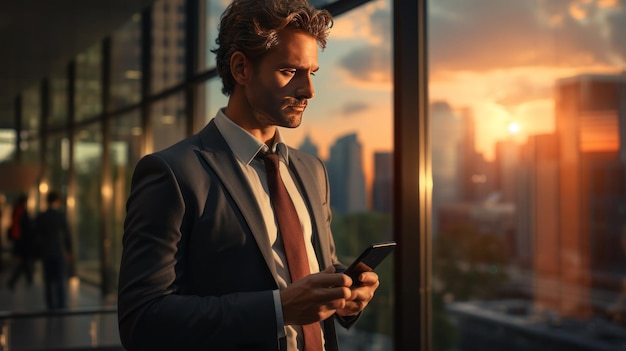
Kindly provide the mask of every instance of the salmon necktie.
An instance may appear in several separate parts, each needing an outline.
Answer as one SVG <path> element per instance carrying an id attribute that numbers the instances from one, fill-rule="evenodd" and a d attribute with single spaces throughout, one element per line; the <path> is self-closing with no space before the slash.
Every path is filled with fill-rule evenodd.
<path id="1" fill-rule="evenodd" d="M 271 201 L 277 221 L 279 230 L 283 243 L 292 283 L 310 274 L 309 262 L 307 256 L 302 228 L 294 205 L 282 180 L 279 169 L 279 158 L 277 154 L 268 152 L 261 155 L 264 161 L 267 174 L 267 178 Z M 302 326 L 303 331 L 304 351 L 322 351 L 322 346 L 321 329 L 320 324 L 318 322 Z"/>

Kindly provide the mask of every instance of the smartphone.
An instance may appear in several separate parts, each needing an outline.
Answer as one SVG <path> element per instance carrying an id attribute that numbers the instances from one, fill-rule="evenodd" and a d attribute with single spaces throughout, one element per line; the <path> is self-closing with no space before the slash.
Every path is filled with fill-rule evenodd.
<path id="1" fill-rule="evenodd" d="M 361 254 L 344 272 L 344 273 L 352 278 L 353 282 L 353 287 L 359 287 L 361 284 L 358 280 L 359 275 L 364 272 L 373 271 L 393 250 L 396 246 L 396 242 L 392 241 L 375 243 L 367 247 Z"/>

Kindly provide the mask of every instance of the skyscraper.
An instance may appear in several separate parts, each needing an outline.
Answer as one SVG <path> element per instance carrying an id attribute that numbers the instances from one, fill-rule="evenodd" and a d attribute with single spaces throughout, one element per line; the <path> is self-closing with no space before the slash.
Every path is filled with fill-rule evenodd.
<path id="1" fill-rule="evenodd" d="M 327 164 L 331 193 L 331 207 L 340 214 L 347 214 L 367 211 L 365 183 L 365 179 L 362 162 L 362 147 L 357 138 L 357 133 L 351 133 L 336 140 L 335 144 L 331 147 Z"/>
<path id="2" fill-rule="evenodd" d="M 378 212 L 390 214 L 392 213 L 393 205 L 393 152 L 374 152 L 374 176 L 372 188 L 372 209 Z"/>
<path id="3" fill-rule="evenodd" d="M 304 138 L 304 139 L 298 148 L 300 150 L 308 153 L 314 156 L 319 157 L 317 145 L 314 144 L 310 137 L 309 133 L 307 133 Z"/>
<path id="4" fill-rule="evenodd" d="M 537 150 L 536 155 L 556 153 L 556 172 L 552 168 L 553 162 L 548 157 L 535 172 L 550 172 L 554 177 L 537 174 L 534 192 L 536 204 L 541 196 L 556 208 L 537 211 L 534 220 L 537 224 L 534 235 L 536 251 L 557 258 L 549 260 L 535 260 L 535 269 L 538 274 L 549 273 L 549 278 L 557 279 L 562 288 L 554 300 L 558 310 L 563 316 L 583 318 L 593 315 L 595 291 L 615 289 L 621 283 L 604 272 L 614 272 L 625 277 L 626 271 L 619 262 L 625 257 L 620 240 L 626 208 L 625 167 L 623 138 L 626 121 L 626 75 L 582 75 L 557 81 L 556 112 L 556 137 L 553 148 L 549 139 L 537 144 L 542 150 Z M 556 223 L 552 223 L 546 214 L 553 213 Z"/>

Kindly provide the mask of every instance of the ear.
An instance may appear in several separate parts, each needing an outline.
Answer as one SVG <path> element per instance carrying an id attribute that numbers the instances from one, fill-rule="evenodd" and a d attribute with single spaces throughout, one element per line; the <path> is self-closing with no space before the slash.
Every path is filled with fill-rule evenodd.
<path id="1" fill-rule="evenodd" d="M 240 51 L 236 51 L 236 52 L 232 54 L 230 61 L 230 70 L 233 77 L 236 82 L 241 85 L 246 85 L 249 79 L 251 73 L 251 69 L 250 62 L 245 55 L 245 54 Z"/>

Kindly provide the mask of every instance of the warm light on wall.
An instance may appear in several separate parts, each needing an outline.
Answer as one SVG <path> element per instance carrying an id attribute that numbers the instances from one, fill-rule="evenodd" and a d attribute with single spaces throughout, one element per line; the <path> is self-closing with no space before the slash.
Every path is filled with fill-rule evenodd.
<path id="1" fill-rule="evenodd" d="M 39 190 L 42 195 L 43 195 L 47 194 L 49 190 L 49 186 L 47 182 L 44 181 L 39 184 Z"/>
<path id="2" fill-rule="evenodd" d="M 73 196 L 69 196 L 67 199 L 67 204 L 68 208 L 74 208 L 75 206 L 75 198 Z"/>
<path id="3" fill-rule="evenodd" d="M 112 196 L 113 191 L 112 190 L 111 186 L 107 185 L 103 185 L 105 186 L 102 186 L 101 191 L 102 197 L 105 199 L 110 199 Z"/>

